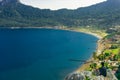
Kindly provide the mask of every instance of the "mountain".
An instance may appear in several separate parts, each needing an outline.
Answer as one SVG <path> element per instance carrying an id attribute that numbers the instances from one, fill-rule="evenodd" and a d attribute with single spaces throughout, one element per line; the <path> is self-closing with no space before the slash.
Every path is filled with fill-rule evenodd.
<path id="1" fill-rule="evenodd" d="M 80 8 L 76 10 L 76 14 L 81 18 L 79 19 L 83 19 L 81 20 L 87 23 L 84 25 L 95 26 L 99 26 L 104 28 L 118 26 L 116 25 L 120 25 L 119 21 L 120 23 L 120 13 L 119 15 L 120 11 L 120 0 L 107 0 L 107 1 L 94 5 L 84 8 Z M 83 17 L 80 16 L 83 15 Z"/>
<path id="2" fill-rule="evenodd" d="M 20 3 L 20 1 L 18 0 L 3 0 L 0 2 L 0 6 L 1 4 L 2 6 L 11 4 L 16 3 Z"/>
<path id="3" fill-rule="evenodd" d="M 110 27 L 112 27 L 120 25 L 120 0 L 108 0 L 104 2 L 87 7 L 80 8 L 73 10 L 66 9 L 62 9 L 54 11 L 47 9 L 42 9 L 36 8 L 26 5 L 22 4 L 19 0 L 2 0 L 0 3 L 0 27 L 8 27 L 17 26 L 22 27 L 37 26 L 35 27 L 44 26 L 60 26 L 62 25 L 71 27 L 75 26 L 79 27 L 84 26 L 90 26 L 104 29 Z"/>

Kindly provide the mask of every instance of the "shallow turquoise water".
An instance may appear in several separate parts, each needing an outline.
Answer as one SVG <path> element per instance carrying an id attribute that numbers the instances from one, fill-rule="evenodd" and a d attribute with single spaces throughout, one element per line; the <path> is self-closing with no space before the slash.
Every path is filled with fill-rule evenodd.
<path id="1" fill-rule="evenodd" d="M 63 80 L 64 77 L 69 73 L 73 71 L 79 67 L 82 63 L 80 62 L 72 62 L 68 60 L 71 59 L 81 59 L 86 60 L 91 57 L 91 53 L 95 51 L 96 47 L 96 41 L 99 40 L 95 37 L 87 34 L 75 32 L 61 30 L 43 29 L 13 29 L 15 30 L 9 29 L 0 29 L 0 80 Z"/>

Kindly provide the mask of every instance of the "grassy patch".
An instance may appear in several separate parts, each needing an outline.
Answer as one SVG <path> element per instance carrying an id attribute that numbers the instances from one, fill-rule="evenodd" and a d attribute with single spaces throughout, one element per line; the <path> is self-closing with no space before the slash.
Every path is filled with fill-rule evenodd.
<path id="1" fill-rule="evenodd" d="M 118 54 L 120 50 L 120 48 L 116 48 L 118 49 L 108 49 L 103 52 L 106 53 Z"/>

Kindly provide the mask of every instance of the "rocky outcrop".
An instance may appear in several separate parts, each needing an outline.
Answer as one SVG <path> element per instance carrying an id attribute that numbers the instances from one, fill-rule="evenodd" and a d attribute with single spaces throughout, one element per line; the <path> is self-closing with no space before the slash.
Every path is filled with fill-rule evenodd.
<path id="1" fill-rule="evenodd" d="M 93 72 L 91 71 L 75 72 L 69 75 L 64 79 L 67 80 L 118 80 L 114 74 L 113 73 L 111 69 L 107 69 L 107 77 L 106 77 L 99 75 L 93 75 Z"/>

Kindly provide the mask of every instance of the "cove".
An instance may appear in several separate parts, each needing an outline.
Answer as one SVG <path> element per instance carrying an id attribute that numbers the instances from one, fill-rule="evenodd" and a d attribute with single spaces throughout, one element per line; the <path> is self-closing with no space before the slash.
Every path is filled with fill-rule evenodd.
<path id="1" fill-rule="evenodd" d="M 92 55 L 92 54 L 96 49 L 96 43 L 98 39 L 94 36 L 91 35 L 78 32 L 68 31 L 63 30 L 45 29 L 9 29 L 5 28 L 7 29 L 0 29 L 0 80 L 63 80 L 66 75 L 75 70 L 83 63 L 79 62 L 71 62 L 70 59 L 77 59 L 88 60 Z"/>

